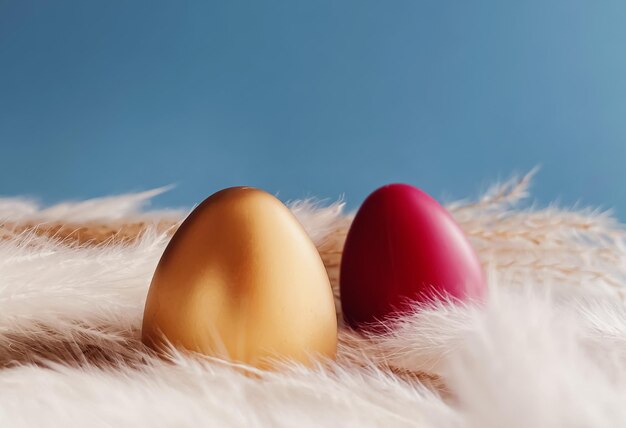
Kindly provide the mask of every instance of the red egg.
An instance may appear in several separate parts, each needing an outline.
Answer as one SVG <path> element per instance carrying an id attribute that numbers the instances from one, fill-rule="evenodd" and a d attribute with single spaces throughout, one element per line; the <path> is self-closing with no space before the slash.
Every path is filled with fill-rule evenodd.
<path id="1" fill-rule="evenodd" d="M 451 216 L 437 201 L 421 190 L 407 184 L 391 184 L 380 188 L 369 196 L 358 211 L 347 236 L 341 263 L 340 280 L 341 302 L 345 320 L 354 328 L 364 328 L 380 326 L 380 322 L 413 310 L 417 304 L 448 298 L 464 301 L 481 299 L 486 291 L 486 284 L 479 260 L 463 232 Z"/>

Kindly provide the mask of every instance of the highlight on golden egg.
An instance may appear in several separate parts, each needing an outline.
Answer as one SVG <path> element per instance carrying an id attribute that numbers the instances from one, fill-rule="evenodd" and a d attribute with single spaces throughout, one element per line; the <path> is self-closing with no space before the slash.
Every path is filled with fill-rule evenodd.
<path id="1" fill-rule="evenodd" d="M 337 324 L 332 291 L 325 268 L 315 246 L 289 209 L 275 197 L 263 191 L 248 187 L 234 187 L 217 192 L 208 198 L 191 213 L 172 238 L 157 267 L 147 296 L 142 329 L 142 342 L 156 350 L 161 350 L 165 341 L 177 347 L 262 368 L 271 368 L 277 360 L 294 360 L 310 365 L 317 355 L 331 359 L 335 355 L 337 343 Z"/>

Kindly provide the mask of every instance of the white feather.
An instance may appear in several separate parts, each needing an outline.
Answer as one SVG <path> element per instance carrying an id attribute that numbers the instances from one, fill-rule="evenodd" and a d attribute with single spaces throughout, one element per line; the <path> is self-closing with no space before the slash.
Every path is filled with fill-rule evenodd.
<path id="1" fill-rule="evenodd" d="M 489 298 L 484 305 L 456 305 L 449 302 L 417 309 L 414 313 L 390 324 L 387 334 L 365 337 L 342 327 L 338 359 L 310 370 L 291 363 L 276 373 L 264 373 L 218 361 L 173 351 L 169 361 L 156 358 L 142 347 L 138 337 L 145 298 L 154 268 L 169 238 L 167 234 L 151 226 L 135 243 L 76 246 L 24 232 L 0 242 L 0 427 L 58 426 L 63 427 L 257 426 L 262 427 L 485 427 L 626 426 L 626 312 L 623 301 L 626 282 L 626 255 L 623 227 L 607 214 L 587 210 L 571 211 L 556 208 L 516 210 L 514 206 L 527 193 L 528 177 L 495 188 L 477 202 L 451 203 L 450 209 L 475 245 L 489 278 Z M 139 211 L 151 192 L 46 208 L 20 199 L 0 200 L 0 216 L 12 222 L 118 220 L 144 215 L 180 219 L 182 214 Z M 339 253 L 351 218 L 343 214 L 340 203 L 326 207 L 305 200 L 290 206 L 321 252 L 336 290 Z"/>

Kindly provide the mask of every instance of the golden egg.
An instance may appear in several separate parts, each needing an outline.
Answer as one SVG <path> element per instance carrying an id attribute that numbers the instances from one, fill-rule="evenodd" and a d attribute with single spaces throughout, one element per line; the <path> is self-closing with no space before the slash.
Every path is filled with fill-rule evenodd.
<path id="1" fill-rule="evenodd" d="M 182 224 L 169 243 L 157 267 L 148 294 L 144 314 L 142 333 L 143 342 L 154 349 L 161 350 L 165 341 L 182 348 L 263 368 L 271 368 L 276 360 L 292 359 L 309 365 L 316 356 L 334 357 L 337 344 L 337 324 L 331 286 L 319 254 L 304 230 L 286 206 L 273 196 L 263 191 L 248 187 L 234 187 L 215 193 L 196 208 Z"/>

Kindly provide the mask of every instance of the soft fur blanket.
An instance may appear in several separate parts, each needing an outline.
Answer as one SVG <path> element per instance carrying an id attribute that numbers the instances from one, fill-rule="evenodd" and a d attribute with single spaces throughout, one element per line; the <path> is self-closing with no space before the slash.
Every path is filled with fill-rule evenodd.
<path id="1" fill-rule="evenodd" d="M 138 340 L 144 302 L 153 271 L 166 244 L 186 212 L 145 211 L 142 207 L 157 191 L 42 207 L 26 199 L 0 199 L 0 427 L 191 427 L 208 426 L 241 427 L 489 427 L 626 426 L 626 233 L 609 214 L 588 210 L 516 208 L 526 194 L 529 176 L 496 186 L 475 202 L 460 202 L 447 205 L 474 244 L 489 279 L 489 299 L 484 307 L 447 304 L 418 309 L 414 314 L 393 323 L 385 335 L 365 337 L 341 327 L 338 359 L 311 369 L 292 364 L 270 373 L 175 351 L 167 361 L 153 356 Z M 352 217 L 343 213 L 341 202 L 326 206 L 303 200 L 289 205 L 319 248 L 336 291 L 341 248 Z"/>

